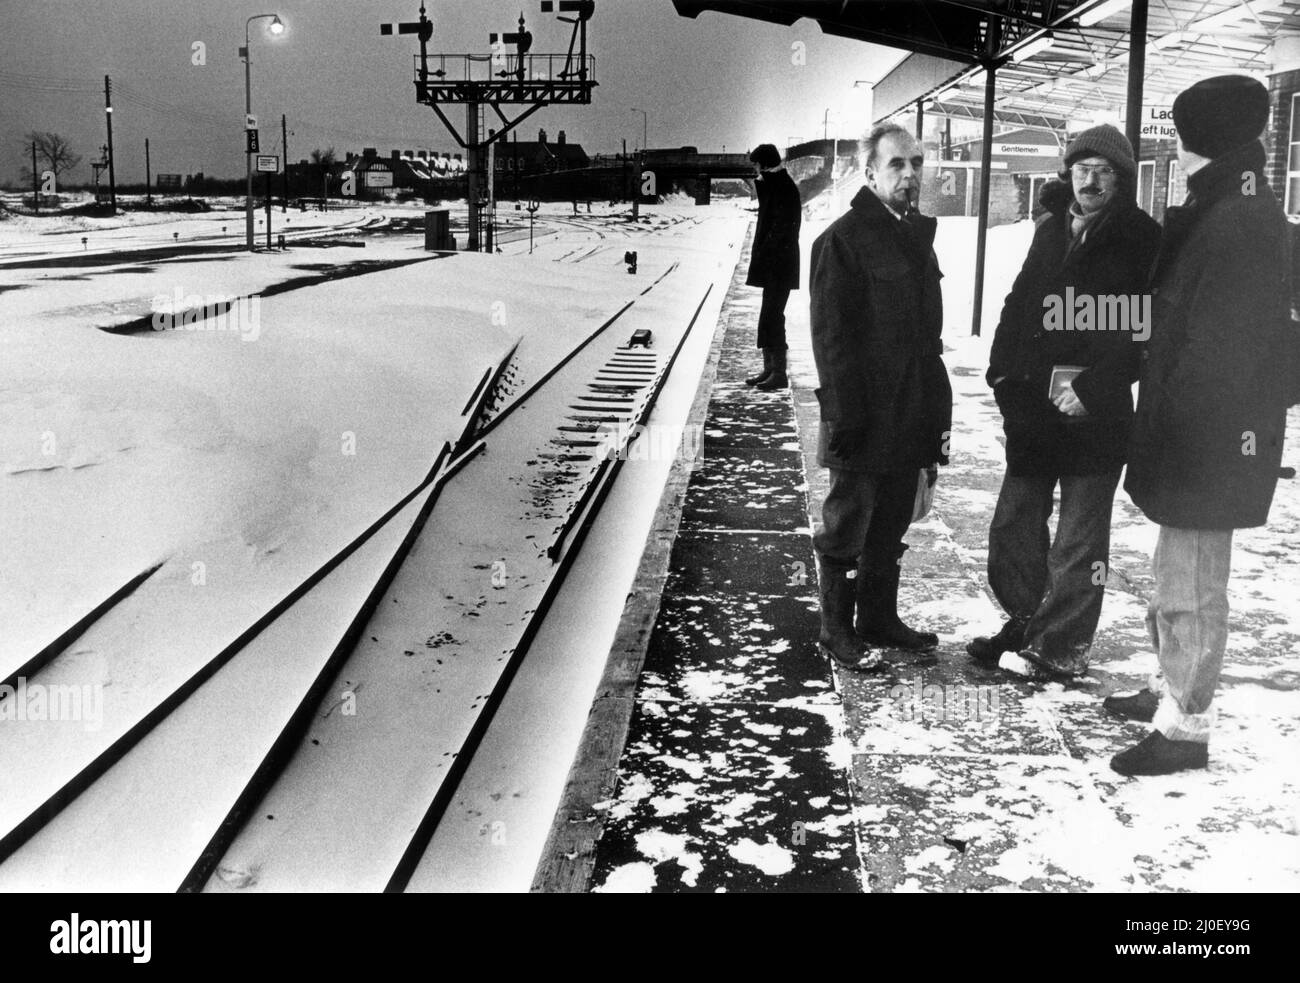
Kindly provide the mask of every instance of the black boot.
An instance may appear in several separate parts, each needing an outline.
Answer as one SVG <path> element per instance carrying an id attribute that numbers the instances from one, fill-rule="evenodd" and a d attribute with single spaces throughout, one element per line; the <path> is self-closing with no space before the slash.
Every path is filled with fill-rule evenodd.
<path id="1" fill-rule="evenodd" d="M 1004 652 L 1019 652 L 1024 644 L 1024 637 L 1029 619 L 1012 616 L 993 637 L 978 636 L 966 645 L 966 652 L 977 661 L 995 666 Z"/>
<path id="2" fill-rule="evenodd" d="M 1135 694 L 1127 696 L 1112 695 L 1103 700 L 1103 708 L 1117 717 L 1149 723 L 1153 720 L 1160 701 L 1160 695 L 1149 689 L 1145 689 Z"/>
<path id="3" fill-rule="evenodd" d="M 873 651 L 858 638 L 853 629 L 853 616 L 857 579 L 855 566 L 820 556 L 819 578 L 821 625 L 819 640 L 819 652 L 844 667 L 861 671 L 874 669 L 883 666 L 879 653 Z"/>
<path id="4" fill-rule="evenodd" d="M 1208 747 L 1205 743 L 1189 741 L 1171 740 L 1158 731 L 1152 731 L 1145 739 L 1135 746 L 1115 755 L 1110 763 L 1112 769 L 1124 776 L 1150 776 L 1171 774 L 1179 771 L 1206 768 L 1208 764 Z"/>
<path id="5" fill-rule="evenodd" d="M 773 391 L 788 388 L 787 365 L 787 349 L 772 349 L 772 369 L 767 378 L 756 384 L 755 388 L 762 391 Z"/>
<path id="6" fill-rule="evenodd" d="M 938 637 L 935 633 L 917 631 L 902 623 L 897 612 L 897 598 L 901 573 L 901 551 L 886 567 L 873 569 L 869 564 L 880 559 L 863 557 L 860 565 L 856 600 L 857 616 L 856 632 L 859 638 L 871 645 L 913 651 L 927 651 L 938 646 Z"/>
<path id="7" fill-rule="evenodd" d="M 744 379 L 746 386 L 754 386 L 763 382 L 771 375 L 772 369 L 772 349 L 766 347 L 761 349 L 763 356 L 763 367 L 761 372 L 757 375 Z"/>

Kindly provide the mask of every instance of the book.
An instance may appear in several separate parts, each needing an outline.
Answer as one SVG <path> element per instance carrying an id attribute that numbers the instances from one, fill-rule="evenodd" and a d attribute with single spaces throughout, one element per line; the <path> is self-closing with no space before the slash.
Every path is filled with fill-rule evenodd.
<path id="1" fill-rule="evenodd" d="M 1055 365 L 1052 369 L 1049 385 L 1048 398 L 1053 401 L 1060 395 L 1066 383 L 1070 383 L 1087 368 L 1083 366 L 1067 365 Z"/>

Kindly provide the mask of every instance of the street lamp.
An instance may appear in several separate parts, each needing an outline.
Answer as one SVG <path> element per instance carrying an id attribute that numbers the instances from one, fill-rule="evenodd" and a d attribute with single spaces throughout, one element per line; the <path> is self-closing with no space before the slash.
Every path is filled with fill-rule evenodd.
<path id="1" fill-rule="evenodd" d="M 245 62 L 246 102 L 246 118 L 252 114 L 251 105 L 251 78 L 250 29 L 252 21 L 269 18 L 272 22 L 269 26 L 270 33 L 277 36 L 283 34 L 286 28 L 282 20 L 275 14 L 260 14 L 249 17 L 246 22 L 245 45 L 239 50 Z M 252 173 L 252 154 L 246 149 L 246 246 L 249 251 L 254 251 L 254 235 Z"/>

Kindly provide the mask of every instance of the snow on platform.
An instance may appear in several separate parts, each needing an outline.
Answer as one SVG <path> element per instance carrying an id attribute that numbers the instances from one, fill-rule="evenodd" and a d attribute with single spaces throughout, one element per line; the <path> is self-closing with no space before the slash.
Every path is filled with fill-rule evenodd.
<path id="1" fill-rule="evenodd" d="M 1115 507 L 1111 580 L 1089 679 L 1068 687 L 1015 680 L 970 662 L 963 645 L 1002 623 L 985 578 L 987 533 L 1003 470 L 1000 417 L 982 378 L 1000 306 L 1029 245 L 1031 224 L 991 229 L 983 338 L 969 337 L 973 239 L 971 221 L 941 219 L 936 247 L 945 273 L 945 356 L 955 394 L 953 462 L 942 470 L 932 514 L 909 532 L 900 604 L 905 620 L 940 634 L 937 653 L 895 656 L 885 674 L 836 673 L 820 727 L 781 717 L 819 702 L 817 692 L 789 695 L 816 649 L 814 583 L 734 607 L 723 595 L 764 577 L 764 541 L 788 525 L 779 509 L 761 531 L 718 536 L 727 552 L 702 550 L 683 532 L 637 692 L 615 793 L 573 820 L 601 830 L 590 887 L 598 891 L 843 889 L 841 872 L 853 869 L 855 889 L 873 891 L 1293 891 L 1300 886 L 1300 791 L 1293 762 L 1300 756 L 1300 573 L 1290 561 L 1300 543 L 1300 486 L 1281 481 L 1268 528 L 1237 532 L 1234 544 L 1229 650 L 1216 702 L 1220 713 L 1207 771 L 1154 779 L 1124 779 L 1109 770 L 1109 756 L 1141 739 L 1147 728 L 1105 716 L 1099 703 L 1108 692 L 1139 688 L 1156 665 L 1144 624 L 1156 530 L 1120 492 Z M 819 521 L 828 475 L 814 464 L 817 432 L 816 375 L 808 336 L 806 291 L 788 307 L 794 401 L 813 523 Z M 755 292 L 741 289 L 728 298 L 727 314 L 742 321 L 724 337 L 722 358 L 740 371 L 751 343 Z M 743 415 L 756 422 L 743 440 L 757 447 L 789 447 L 787 425 L 751 404 Z M 810 778 L 829 764 L 847 788 L 852 808 L 838 809 L 832 782 Z M 1291 411 L 1286 463 L 1294 463 L 1300 442 L 1300 410 Z M 710 434 L 734 444 L 740 428 L 710 424 Z M 854 860 L 842 860 L 837 837 L 850 837 Z M 802 235 L 805 251 L 824 224 L 811 222 Z"/>

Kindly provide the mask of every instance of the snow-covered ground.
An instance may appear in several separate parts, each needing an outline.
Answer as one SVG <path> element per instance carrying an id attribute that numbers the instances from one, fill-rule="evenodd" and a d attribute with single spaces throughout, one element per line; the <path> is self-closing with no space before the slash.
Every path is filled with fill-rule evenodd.
<path id="1" fill-rule="evenodd" d="M 684 321 L 698 302 L 701 277 L 726 284 L 748 216 L 736 203 L 670 204 L 644 210 L 640 226 L 617 220 L 624 210 L 547 205 L 538 213 L 531 257 L 527 216 L 502 203 L 501 255 L 430 258 L 416 236 L 368 237 L 364 249 L 296 247 L 285 253 L 198 255 L 74 268 L 10 270 L 0 291 L 0 668 L 5 676 L 134 575 L 160 562 L 164 567 L 50 668 L 51 678 L 96 676 L 125 698 L 207 658 L 421 480 L 484 368 L 522 338 L 515 363 L 525 386 L 676 261 L 692 269 L 689 292 L 671 279 L 647 301 L 667 319 Z M 669 461 L 629 462 L 462 785 L 465 795 L 444 822 L 425 859 L 419 887 L 526 889 L 581 731 Z M 1027 249 L 1033 226 L 1025 222 L 990 230 L 983 338 L 969 337 L 975 220 L 942 219 L 937 247 L 944 272 L 946 358 L 956 394 L 954 457 L 996 472 L 1001 433 L 981 377 L 998 310 Z M 1285 558 L 1300 542 L 1300 489 L 1282 482 L 1269 528 L 1238 533 L 1231 604 L 1259 630 L 1234 633 L 1232 673 L 1257 676 L 1276 703 L 1278 672 L 1296 672 L 1295 653 L 1257 665 L 1259 641 L 1293 639 L 1300 574 Z M 164 297 L 243 297 L 296 280 L 331 275 L 360 261 L 406 265 L 261 298 L 241 328 L 116 334 L 98 330 L 149 315 Z M 713 297 L 656 414 L 661 422 L 679 421 L 691 397 L 722 297 Z M 997 487 L 948 476 L 937 495 L 935 517 L 987 525 Z M 1115 534 L 1116 562 L 1141 583 L 1156 532 L 1121 496 Z M 1282 760 L 1295 741 L 1289 729 L 1256 729 L 1223 745 L 1237 771 Z M 206 236 L 220 215 L 95 231 L 128 249 L 169 243 L 186 222 Z M 798 385 L 816 385 L 806 329 L 806 291 L 791 298 L 791 366 Z M 1115 590 L 1102 625 L 1129 635 L 1142 616 L 1137 595 Z M 0 262 L 38 248 L 20 226 L 0 225 Z M 947 600 L 935 612 L 952 616 L 991 617 L 989 605 Z M 382 205 L 367 211 L 377 221 L 419 217 L 424 206 Z M 1136 636 L 1130 660 L 1108 671 L 1144 673 L 1152 660 Z M 1225 709 L 1251 720 L 1245 688 L 1224 699 Z M 834 210 L 828 207 L 804 228 L 805 253 Z M 68 227 L 47 254 L 67 254 L 82 230 Z M 958 536 L 952 549 L 979 565 L 979 543 Z M 574 712 L 561 717 L 537 693 L 563 694 Z M 639 252 L 640 276 L 626 277 L 622 257 L 629 248 Z M 232 241 L 242 236 L 242 213 L 230 213 Z M 463 226 L 464 208 L 452 205 L 453 226 Z M 483 819 L 487 807 L 509 836 Z"/>
<path id="2" fill-rule="evenodd" d="M 165 211 L 124 210 L 112 217 L 73 215 L 45 216 L 0 212 L 0 267 L 13 262 L 29 262 L 43 258 L 100 255 L 113 252 L 173 246 L 239 244 L 246 236 L 246 215 L 242 203 L 231 199 L 215 199 L 209 212 L 190 214 Z M 378 221 L 383 209 L 351 203 L 326 212 L 271 209 L 272 239 L 283 233 L 288 240 L 372 224 Z M 257 244 L 265 244 L 265 208 L 257 207 L 254 214 L 254 230 Z"/>
<path id="3" fill-rule="evenodd" d="M 12 271 L 0 300 L 2 330 L 0 474 L 0 667 L 6 676 L 135 574 L 161 562 L 163 567 L 43 672 L 48 681 L 84 680 L 112 688 L 102 735 L 46 728 L 9 743 L 11 764 L 21 767 L 20 743 L 58 769 L 70 769 L 204 662 L 422 480 L 443 441 L 456 435 L 462 407 L 485 368 L 521 339 L 511 370 L 511 395 L 539 378 L 562 356 L 676 263 L 687 267 L 642 302 L 649 326 L 686 323 L 712 276 L 728 278 L 747 217 L 726 206 L 706 211 L 672 203 L 646 212 L 635 227 L 604 208 L 574 216 L 570 206 L 548 206 L 538 215 L 536 251 L 529 257 L 527 236 L 503 242 L 501 256 L 424 254 L 420 236 L 371 236 L 363 249 L 295 247 L 284 253 L 198 255 Z M 312 283 L 259 299 L 222 330 L 198 329 L 212 321 L 160 331 L 106 332 L 157 311 L 249 295 L 303 279 Z M 312 281 L 358 263 L 412 264 L 331 282 Z M 704 358 L 718 294 L 684 366 Z M 658 491 L 637 485 L 633 497 L 648 523 Z M 626 247 L 639 251 L 640 275 L 628 277 L 622 260 Z M 385 217 L 417 217 L 423 209 L 388 205 Z M 568 758 L 556 754 L 553 781 L 562 785 Z"/>
<path id="4" fill-rule="evenodd" d="M 34 652 L 136 573 L 163 560 L 171 561 L 145 591 L 183 587 L 191 617 L 165 619 L 177 638 L 196 638 L 222 621 L 215 609 L 228 604 L 237 621 L 375 518 L 423 476 L 481 371 L 521 335 L 520 363 L 537 376 L 553 354 L 618 310 L 601 276 L 621 267 L 622 250 L 564 263 L 562 279 L 544 258 L 460 255 L 260 299 L 243 324 L 230 317 L 227 331 L 178 329 L 117 336 L 97 329 L 146 315 L 174 297 L 242 297 L 327 266 L 358 260 L 412 261 L 430 257 L 409 237 L 372 240 L 365 250 L 296 248 L 288 253 L 179 258 L 141 266 L 124 264 L 85 270 L 14 270 L 0 299 L 4 321 L 0 391 L 4 423 L 0 433 L 0 557 L 0 662 Z M 599 238 L 583 226 L 569 226 L 568 248 L 601 249 Z M 554 235 L 543 249 L 561 251 Z"/>

